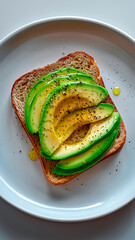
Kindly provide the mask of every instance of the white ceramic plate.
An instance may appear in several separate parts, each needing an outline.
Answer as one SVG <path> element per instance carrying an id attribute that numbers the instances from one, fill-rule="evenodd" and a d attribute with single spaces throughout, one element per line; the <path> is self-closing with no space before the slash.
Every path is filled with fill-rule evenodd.
<path id="1" fill-rule="evenodd" d="M 117 29 L 103 23 L 84 18 L 80 18 L 60 17 L 39 21 L 23 27 L 8 36 L 1 42 L 0 51 L 0 136 L 0 161 L 1 183 L 1 196 L 10 203 L 20 209 L 35 216 L 50 220 L 61 221 L 79 221 L 97 218 L 103 216 L 116 210 L 125 205 L 135 197 L 135 129 L 134 125 L 135 121 L 135 45 L 133 39 Z M 35 68 L 40 67 L 53 62 L 64 55 L 77 50 L 84 51 L 93 56 L 96 60 L 107 88 L 111 96 L 119 110 L 125 123 L 127 131 L 127 140 L 122 150 L 113 156 L 100 163 L 64 185 L 55 186 L 48 182 L 44 175 L 39 161 L 34 162 L 29 159 L 28 153 L 32 146 L 18 120 L 11 105 L 10 93 L 13 82 L 21 75 Z M 121 91 L 120 96 L 114 96 L 112 92 L 113 87 L 120 87 Z"/>

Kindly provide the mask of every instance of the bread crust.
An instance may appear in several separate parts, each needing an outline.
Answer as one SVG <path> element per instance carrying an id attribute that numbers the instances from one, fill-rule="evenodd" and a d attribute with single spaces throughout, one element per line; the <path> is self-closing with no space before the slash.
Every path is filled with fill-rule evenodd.
<path id="1" fill-rule="evenodd" d="M 24 129 L 38 154 L 42 167 L 46 177 L 51 183 L 56 185 L 59 184 L 63 184 L 69 181 L 77 176 L 82 173 L 66 176 L 60 176 L 56 175 L 51 172 L 55 165 L 56 161 L 44 159 L 40 154 L 41 148 L 39 142 L 38 135 L 34 134 L 33 135 L 28 132 L 25 122 L 24 113 L 24 105 L 27 94 L 26 91 L 28 92 L 32 86 L 37 81 L 45 75 L 62 67 L 71 66 L 79 69 L 87 73 L 95 78 L 96 83 L 104 87 L 105 85 L 101 76 L 100 75 L 100 71 L 93 57 L 86 53 L 81 51 L 77 51 L 61 58 L 57 61 L 53 63 L 40 68 L 35 69 L 23 75 L 15 81 L 12 87 L 11 94 L 11 99 L 13 107 Z M 126 137 L 126 129 L 123 121 L 121 117 L 121 122 L 119 131 L 119 135 L 111 148 L 106 154 L 100 161 L 112 155 L 120 150 L 124 144 Z M 117 109 L 110 96 L 108 96 L 106 102 L 114 105 L 115 106 L 114 111 L 118 111 Z M 82 68 L 81 61 L 85 67 Z M 20 96 L 24 96 L 20 99 Z M 34 82 L 32 82 L 33 80 L 34 78 Z"/>

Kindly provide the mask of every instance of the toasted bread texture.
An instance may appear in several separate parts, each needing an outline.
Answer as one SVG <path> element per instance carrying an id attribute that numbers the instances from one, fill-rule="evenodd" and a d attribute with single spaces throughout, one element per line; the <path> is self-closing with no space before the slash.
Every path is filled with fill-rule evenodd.
<path id="1" fill-rule="evenodd" d="M 39 142 L 39 138 L 38 134 L 33 134 L 33 135 L 29 133 L 26 127 L 24 115 L 24 106 L 27 95 L 35 83 L 44 76 L 49 73 L 64 67 L 73 67 L 81 70 L 94 78 L 96 83 L 104 87 L 105 87 L 104 83 L 101 76 L 100 77 L 100 72 L 98 67 L 93 57 L 84 52 L 78 51 L 69 54 L 63 57 L 54 63 L 48 65 L 41 68 L 35 69 L 23 75 L 18 79 L 14 83 L 11 92 L 11 98 L 12 104 L 16 113 L 22 124 L 22 125 L 26 132 L 34 147 L 37 152 L 44 172 L 46 177 L 51 183 L 56 185 L 58 184 L 62 184 L 67 182 L 75 177 L 81 173 L 68 176 L 62 176 L 54 174 L 52 172 L 57 162 L 58 161 L 48 160 L 44 158 L 40 155 L 41 147 Z M 121 123 L 119 129 L 119 134 L 116 139 L 112 147 L 102 159 L 102 160 L 110 156 L 115 153 L 121 149 L 125 141 L 126 137 L 126 131 L 124 123 L 121 118 Z M 67 141 L 73 142 L 77 140 L 78 137 L 84 137 L 87 132 L 89 126 L 86 125 L 77 130 L 73 133 Z M 109 95 L 106 101 L 107 102 L 115 106 L 115 111 L 118 111 L 116 107 L 110 97 Z"/>

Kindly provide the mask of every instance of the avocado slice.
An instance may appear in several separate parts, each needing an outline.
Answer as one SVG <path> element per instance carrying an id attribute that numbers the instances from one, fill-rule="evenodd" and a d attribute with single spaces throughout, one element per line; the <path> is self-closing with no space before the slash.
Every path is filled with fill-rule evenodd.
<path id="1" fill-rule="evenodd" d="M 36 82 L 28 94 L 26 100 L 24 110 L 26 124 L 27 126 L 27 114 L 32 100 L 34 96 L 43 85 L 55 78 L 59 76 L 66 75 L 73 73 L 82 73 L 83 75 L 87 75 L 88 77 L 88 74 L 81 71 L 81 70 L 70 67 L 64 67 L 66 68 L 57 69 L 59 70 L 50 73 L 46 75 L 42 78 Z"/>
<path id="2" fill-rule="evenodd" d="M 56 166 L 59 168 L 68 170 L 71 169 L 75 169 L 83 166 L 86 165 L 102 154 L 109 147 L 112 142 L 112 140 L 116 134 L 115 135 L 116 130 L 115 129 L 112 133 L 102 140 L 94 145 L 94 146 L 87 151 L 83 153 L 78 156 L 71 157 L 67 159 L 59 161 Z"/>
<path id="3" fill-rule="evenodd" d="M 109 135 L 116 127 L 119 123 L 121 119 L 121 118 L 118 112 L 112 112 L 114 113 L 110 116 L 98 122 L 90 124 L 89 130 L 88 131 L 85 137 L 80 141 L 70 145 L 65 143 L 61 144 L 59 148 L 50 156 L 49 157 L 43 153 L 43 151 L 42 150 L 41 155 L 49 159 L 54 160 L 60 160 L 68 158 L 72 156 L 75 156 L 80 154 L 86 151 L 96 144 L 97 143 Z"/>
<path id="4" fill-rule="evenodd" d="M 75 82 L 80 81 L 94 84 L 94 80 L 92 77 L 78 73 L 74 73 L 69 75 L 64 76 L 60 76 L 54 79 L 46 84 L 40 88 L 33 98 L 30 105 L 27 115 L 27 121 L 26 121 L 29 132 L 33 134 L 38 132 L 40 119 L 42 107 L 49 93 L 56 87 L 64 83 L 71 82 Z"/>
<path id="5" fill-rule="evenodd" d="M 89 106 L 93 106 L 98 105 L 98 104 L 106 99 L 108 95 L 108 90 L 98 85 L 89 84 L 84 82 L 78 82 L 76 83 L 72 82 L 74 83 L 69 83 L 63 84 L 55 88 L 48 96 L 44 104 L 42 109 L 40 122 L 39 129 L 39 136 L 41 147 L 43 152 L 49 156 L 59 147 L 62 142 L 61 141 L 58 137 L 55 131 L 54 123 L 56 119 L 55 114 L 54 116 L 55 111 L 59 105 L 64 105 L 64 109 L 61 108 L 61 113 L 60 118 L 63 118 L 64 114 L 69 111 L 74 111 L 75 109 L 84 108 Z M 69 98 L 72 98 L 72 101 L 69 107 Z M 66 98 L 67 100 L 66 105 L 65 102 L 63 102 Z M 82 105 L 81 99 L 83 99 L 83 103 Z"/>
<path id="6" fill-rule="evenodd" d="M 63 160 L 56 164 L 56 166 L 53 171 L 54 174 L 61 175 L 71 175 L 82 172 L 93 166 L 101 160 L 109 150 L 113 144 L 119 132 L 117 128 L 111 133 L 111 134 L 101 141 L 95 145 L 94 151 L 97 148 L 99 155 L 97 153 L 97 158 L 96 155 L 92 159 L 92 152 L 93 148 L 78 156 L 69 158 L 69 166 L 73 168 L 69 168 L 66 162 L 64 165 L 64 161 L 68 161 L 67 160 Z M 79 167 L 74 168 L 75 163 L 77 167 L 77 158 L 78 160 L 78 165 Z M 99 150 L 101 150 L 101 154 L 100 152 Z M 72 162 L 73 160 L 73 164 Z M 67 169 L 66 167 L 67 165 Z"/>
<path id="7" fill-rule="evenodd" d="M 98 106 L 90 107 L 84 109 L 80 109 L 72 112 L 64 117 L 59 123 L 55 130 L 58 136 L 62 141 L 63 143 L 78 127 L 82 127 L 81 126 L 99 121 L 109 116 L 113 113 L 114 107 L 115 106 L 110 104 L 104 103 L 100 103 Z"/>

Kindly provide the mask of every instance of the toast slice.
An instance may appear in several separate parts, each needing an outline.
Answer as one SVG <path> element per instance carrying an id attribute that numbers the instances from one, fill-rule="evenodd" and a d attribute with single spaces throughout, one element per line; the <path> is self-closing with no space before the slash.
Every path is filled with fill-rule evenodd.
<path id="1" fill-rule="evenodd" d="M 62 184 L 67 182 L 75 177 L 81 173 L 68 176 L 63 176 L 57 175 L 52 173 L 57 161 L 49 160 L 46 159 L 40 155 L 41 147 L 39 141 L 38 133 L 33 135 L 29 133 L 26 127 L 24 115 L 24 106 L 27 95 L 30 90 L 37 81 L 50 72 L 55 71 L 61 68 L 66 67 L 71 67 L 79 69 L 91 76 L 94 77 L 96 83 L 104 87 L 105 87 L 104 83 L 101 76 L 100 77 L 100 72 L 98 67 L 93 57 L 84 52 L 78 51 L 69 54 L 63 57 L 54 63 L 48 65 L 41 68 L 36 69 L 23 75 L 18 79 L 14 83 L 11 92 L 11 98 L 12 104 L 16 113 L 22 124 L 22 125 L 26 132 L 34 147 L 37 152 L 43 169 L 47 179 L 53 184 L 57 185 L 58 184 Z M 116 139 L 112 147 L 111 148 L 102 159 L 102 160 L 110 156 L 115 153 L 121 149 L 125 141 L 126 137 L 126 131 L 124 123 L 121 118 L 121 123 L 119 129 L 119 134 Z M 84 137 L 87 132 L 89 126 L 86 125 L 75 131 L 70 137 L 67 141 L 76 141 L 77 137 Z M 116 107 L 110 97 L 109 95 L 106 101 L 107 102 L 115 106 L 115 111 L 118 111 Z"/>

